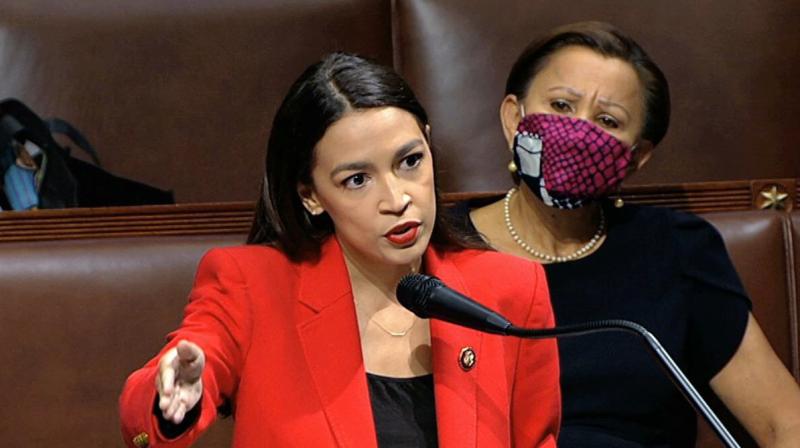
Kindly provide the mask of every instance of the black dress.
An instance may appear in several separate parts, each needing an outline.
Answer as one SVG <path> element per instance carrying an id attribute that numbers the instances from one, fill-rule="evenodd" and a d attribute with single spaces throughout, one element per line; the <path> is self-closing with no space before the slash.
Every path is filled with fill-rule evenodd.
<path id="1" fill-rule="evenodd" d="M 627 319 L 643 325 L 655 335 L 705 398 L 709 393 L 708 382 L 726 365 L 740 344 L 747 324 L 750 302 L 728 256 L 720 235 L 710 224 L 696 216 L 667 209 L 626 205 L 623 209 L 605 207 L 608 225 L 607 239 L 592 255 L 576 261 L 544 265 L 557 324 L 569 324 L 601 319 Z M 558 447 L 693 447 L 696 436 L 696 418 L 692 407 L 672 384 L 638 336 L 625 333 L 601 333 L 559 340 L 563 412 Z"/>

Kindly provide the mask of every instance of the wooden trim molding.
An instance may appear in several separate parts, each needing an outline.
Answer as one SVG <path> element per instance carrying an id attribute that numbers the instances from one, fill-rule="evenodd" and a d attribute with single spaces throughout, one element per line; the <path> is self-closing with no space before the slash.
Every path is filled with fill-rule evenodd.
<path id="1" fill-rule="evenodd" d="M 794 201 L 795 207 L 800 208 L 800 179 L 797 179 L 795 183 L 795 194 Z"/>
<path id="2" fill-rule="evenodd" d="M 232 202 L 128 207 L 86 208 L 21 212 L 0 212 L 0 242 L 35 241 L 173 235 L 245 234 L 249 232 L 255 204 L 251 202 Z M 661 206 L 697 213 L 749 210 L 763 208 L 775 208 L 788 211 L 800 206 L 800 179 L 763 179 L 752 180 L 633 186 L 622 188 L 621 196 L 626 203 Z M 449 203 L 465 200 L 488 201 L 500 198 L 505 191 L 488 192 L 446 193 L 443 199 Z"/>
<path id="3" fill-rule="evenodd" d="M 688 183 L 674 184 L 635 185 L 622 187 L 620 195 L 626 203 L 666 207 L 694 213 L 701 213 L 773 208 L 790 211 L 800 198 L 800 179 L 770 179 Z M 505 191 L 466 193 L 445 193 L 445 201 L 475 200 L 480 201 L 487 201 L 504 196 Z"/>
<path id="4" fill-rule="evenodd" d="M 173 235 L 245 234 L 249 232 L 254 210 L 254 202 L 233 202 L 227 203 L 184 204 L 127 207 L 85 208 L 20 212 L 0 212 L 0 242 L 76 239 Z"/>
<path id="5" fill-rule="evenodd" d="M 626 202 L 648 205 L 658 205 L 695 213 L 702 213 L 726 211 L 738 211 L 754 209 L 774 209 L 791 211 L 797 199 L 798 179 L 789 178 L 785 179 L 766 179 L 657 185 L 635 186 L 623 188 L 622 195 Z"/>

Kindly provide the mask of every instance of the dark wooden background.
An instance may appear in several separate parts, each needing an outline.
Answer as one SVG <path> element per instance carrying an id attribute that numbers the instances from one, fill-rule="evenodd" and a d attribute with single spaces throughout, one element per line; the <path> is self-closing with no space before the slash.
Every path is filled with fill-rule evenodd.
<path id="1" fill-rule="evenodd" d="M 45 116 L 59 116 L 73 122 L 93 141 L 109 171 L 175 191 L 179 203 L 254 200 L 263 167 L 263 156 L 273 114 L 291 82 L 303 68 L 326 52 L 338 49 L 359 52 L 393 65 L 408 79 L 429 110 L 442 170 L 438 179 L 446 192 L 503 190 L 511 183 L 505 169 L 508 157 L 496 117 L 505 77 L 515 56 L 536 34 L 562 23 L 590 19 L 611 21 L 635 37 L 663 68 L 671 84 L 674 109 L 671 129 L 649 164 L 627 184 L 638 185 L 799 177 L 800 103 L 800 2 L 789 0 L 762 2 L 699 1 L 644 2 L 637 0 L 505 1 L 500 4 L 481 0 L 301 0 L 297 1 L 239 0 L 110 0 L 104 1 L 0 0 L 0 97 L 17 96 Z"/>

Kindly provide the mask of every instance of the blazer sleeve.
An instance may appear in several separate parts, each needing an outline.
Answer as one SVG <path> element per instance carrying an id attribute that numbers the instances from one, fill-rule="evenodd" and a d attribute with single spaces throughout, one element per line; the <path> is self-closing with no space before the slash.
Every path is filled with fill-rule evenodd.
<path id="1" fill-rule="evenodd" d="M 223 249 L 214 249 L 204 256 L 199 265 L 194 285 L 179 329 L 169 334 L 167 345 L 142 368 L 130 375 L 125 384 L 119 402 L 119 409 L 122 431 L 125 442 L 129 447 L 141 446 L 142 437 L 146 438 L 150 447 L 185 447 L 191 445 L 216 419 L 217 408 L 235 395 L 243 362 L 249 347 L 252 315 L 250 298 L 244 277 L 235 258 Z M 156 398 L 155 379 L 158 369 L 158 361 L 165 352 L 176 345 L 181 340 L 187 340 L 199 345 L 206 355 L 206 364 L 202 375 L 203 387 L 200 414 L 195 423 L 177 438 L 170 439 L 160 432 L 157 419 L 154 413 L 154 403 Z"/>
<path id="2" fill-rule="evenodd" d="M 521 340 L 518 349 L 511 402 L 512 445 L 516 447 L 555 447 L 561 418 L 560 376 L 557 344 L 554 338 L 534 340 L 526 339 Z M 539 263 L 531 263 L 533 273 L 525 277 L 533 280 L 533 290 L 525 326 L 529 328 L 551 328 L 556 324 L 552 308 L 544 270 Z"/>

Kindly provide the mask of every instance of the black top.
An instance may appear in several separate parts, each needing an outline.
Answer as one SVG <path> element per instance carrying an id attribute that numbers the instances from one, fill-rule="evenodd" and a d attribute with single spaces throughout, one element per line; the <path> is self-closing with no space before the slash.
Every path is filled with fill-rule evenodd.
<path id="1" fill-rule="evenodd" d="M 710 392 L 708 383 L 728 362 L 740 344 L 747 323 L 750 302 L 729 258 L 719 233 L 707 222 L 695 216 L 666 209 L 626 205 L 620 209 L 605 207 L 608 225 L 606 240 L 594 253 L 580 260 L 544 265 L 557 324 L 569 324 L 601 319 L 627 319 L 641 324 L 654 334 L 705 398 Z M 600 333 L 559 339 L 563 416 L 558 445 L 563 448 L 595 446 L 610 447 L 693 447 L 696 436 L 696 417 L 692 408 L 662 370 L 638 336 L 626 333 Z"/>
<path id="2" fill-rule="evenodd" d="M 408 378 L 393 378 L 368 373 L 367 377 L 378 444 L 378 448 L 434 448 L 438 447 L 433 378 L 433 374 Z M 155 397 L 153 411 L 157 418 L 160 432 L 168 439 L 177 438 L 195 424 L 199 417 L 202 400 L 188 413 L 179 425 L 165 419 L 158 406 L 158 396 Z"/>
<path id="3" fill-rule="evenodd" d="M 429 448 L 438 446 L 434 396 L 433 375 L 427 375 L 409 378 L 392 378 L 368 373 L 367 376 L 379 448 L 403 448 L 420 447 Z"/>

